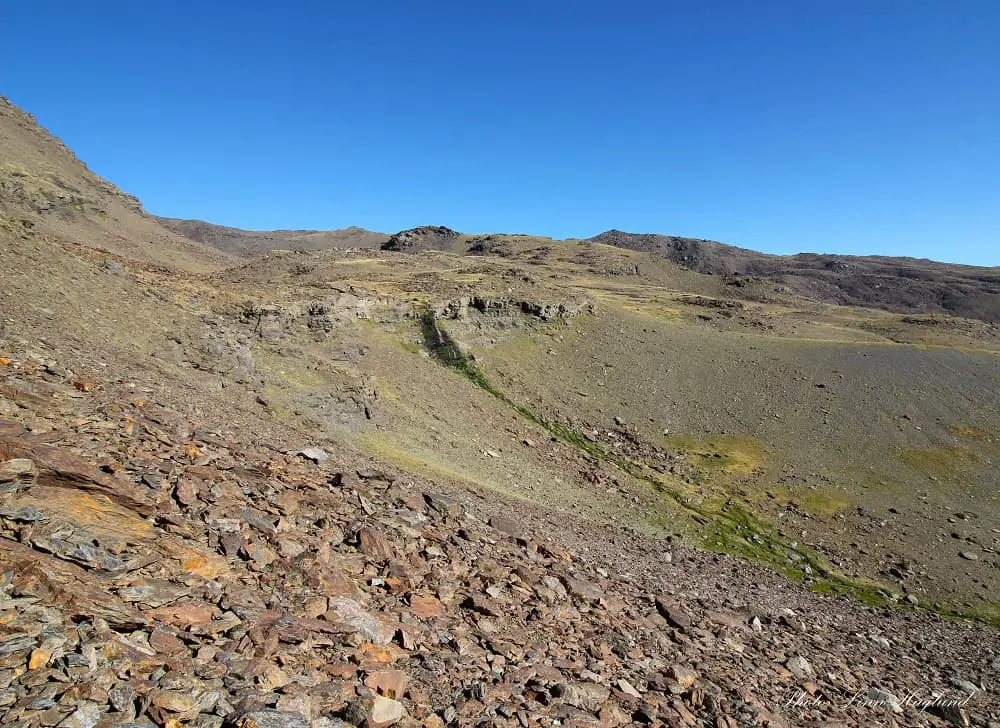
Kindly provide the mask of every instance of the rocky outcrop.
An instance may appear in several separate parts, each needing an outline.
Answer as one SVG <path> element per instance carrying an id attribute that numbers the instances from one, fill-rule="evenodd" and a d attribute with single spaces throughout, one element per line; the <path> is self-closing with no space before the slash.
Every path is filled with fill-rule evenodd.
<path id="1" fill-rule="evenodd" d="M 492 298 L 480 296 L 469 296 L 449 300 L 436 308 L 435 312 L 439 318 L 466 320 L 473 314 L 495 319 L 510 319 L 521 314 L 547 321 L 570 318 L 586 313 L 594 313 L 593 303 L 588 299 L 582 297 L 561 301 L 542 301 L 508 298 Z"/>
<path id="2" fill-rule="evenodd" d="M 239 317 L 244 325 L 249 325 L 255 335 L 263 340 L 278 341 L 297 332 L 308 333 L 317 338 L 325 338 L 336 326 L 361 319 L 378 323 L 395 323 L 413 315 L 412 303 L 391 297 L 362 293 L 337 293 L 320 299 L 274 303 L 247 302 L 240 311 Z"/>
<path id="3" fill-rule="evenodd" d="M 427 250 L 451 250 L 454 243 L 461 235 L 455 231 L 443 226 L 422 226 L 398 232 L 381 246 L 381 250 L 399 252 L 417 252 Z"/>

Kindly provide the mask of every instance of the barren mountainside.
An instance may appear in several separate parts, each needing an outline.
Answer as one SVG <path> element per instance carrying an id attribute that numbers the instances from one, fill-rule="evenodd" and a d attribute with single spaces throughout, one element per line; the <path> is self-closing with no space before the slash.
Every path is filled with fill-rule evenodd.
<path id="1" fill-rule="evenodd" d="M 0 214 L 5 229 L 16 234 L 24 230 L 65 239 L 77 236 L 90 247 L 132 259 L 192 270 L 203 270 L 230 263 L 230 257 L 195 244 L 188 239 L 169 232 L 143 211 L 139 201 L 93 173 L 59 141 L 38 125 L 33 117 L 0 96 Z"/>
<path id="2" fill-rule="evenodd" d="M 312 728 L 414 726 L 980 726 L 1000 726 L 1000 475 L 1000 330 L 997 325 L 997 271 L 905 259 L 765 255 L 707 241 L 609 232 L 586 241 L 420 227 L 389 236 L 362 230 L 255 232 L 149 216 L 137 201 L 92 173 L 30 116 L 4 100 L 0 118 L 0 726 L 80 728 Z"/>
<path id="3" fill-rule="evenodd" d="M 244 255 L 279 249 L 298 251 L 318 250 L 332 248 L 374 248 L 383 244 L 390 236 L 356 227 L 325 231 L 299 230 L 250 231 L 216 225 L 196 220 L 186 220 L 158 217 L 157 221 L 165 227 L 180 235 L 231 254 Z"/>
<path id="4" fill-rule="evenodd" d="M 592 237 L 588 241 L 654 255 L 696 272 L 721 277 L 731 289 L 730 296 L 741 298 L 741 290 L 757 279 L 773 282 L 797 297 L 825 303 L 876 308 L 899 313 L 930 314 L 941 313 L 997 323 L 1000 319 L 1000 268 L 983 268 L 907 258 L 876 256 L 854 256 L 806 253 L 788 256 L 770 255 L 709 240 L 654 234 L 636 234 L 613 230 Z M 197 221 L 156 218 L 173 232 L 237 256 L 279 249 L 298 251 L 337 248 L 377 248 L 397 252 L 440 251 L 475 254 L 484 253 L 484 244 L 495 254 L 509 253 L 512 239 L 541 241 L 531 236 L 467 235 L 442 226 L 423 226 L 386 235 L 355 227 L 328 231 L 246 231 Z"/>
<path id="5" fill-rule="evenodd" d="M 776 281 L 803 298 L 837 304 L 872 307 L 898 312 L 923 313 L 945 313 L 992 322 L 1000 322 L 1000 269 L 948 264 L 925 260 L 876 256 L 852 256 L 805 253 L 789 256 L 768 255 L 711 241 L 652 234 L 633 234 L 612 230 L 590 238 L 595 242 L 654 254 L 703 273 L 725 277 L 731 285 L 739 287 L 744 277 L 761 277 Z"/>

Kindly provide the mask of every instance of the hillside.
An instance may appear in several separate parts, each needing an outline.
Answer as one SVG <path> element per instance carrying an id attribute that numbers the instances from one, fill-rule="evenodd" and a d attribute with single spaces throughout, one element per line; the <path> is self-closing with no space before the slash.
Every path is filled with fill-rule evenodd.
<path id="1" fill-rule="evenodd" d="M 996 323 L 1000 321 L 1000 268 L 982 268 L 906 258 L 867 256 L 824 255 L 809 253 L 787 256 L 770 255 L 706 240 L 651 234 L 633 234 L 612 230 L 591 238 L 595 242 L 655 254 L 699 272 L 724 277 L 735 287 L 743 286 L 745 277 L 761 277 L 775 281 L 797 296 L 826 303 L 877 308 L 902 313 L 944 313 Z"/>
<path id="2" fill-rule="evenodd" d="M 788 256 L 770 255 L 709 240 L 654 234 L 636 234 L 613 230 L 591 237 L 588 242 L 655 255 L 693 271 L 722 278 L 732 298 L 754 299 L 762 282 L 773 284 L 778 290 L 803 299 L 829 304 L 875 308 L 897 313 L 945 314 L 1000 324 L 1000 268 L 983 268 L 898 257 L 837 255 L 806 253 Z M 443 226 L 422 226 L 388 235 L 356 227 L 325 231 L 247 231 L 194 220 L 154 218 L 173 233 L 240 257 L 272 250 L 311 251 L 331 249 L 364 248 L 410 253 L 431 250 L 474 255 L 488 254 L 508 256 L 528 245 L 535 247 L 544 243 L 572 244 L 577 241 L 557 241 L 528 235 L 464 234 Z"/>
<path id="3" fill-rule="evenodd" d="M 37 239 L 48 238 L 67 240 L 79 238 L 87 247 L 144 263 L 166 265 L 192 272 L 210 270 L 230 263 L 233 258 L 193 243 L 188 239 L 168 232 L 143 210 L 139 201 L 93 173 L 60 142 L 38 125 L 33 117 L 0 96 L 0 218 L 6 234 L 16 236 L 29 235 Z"/>
<path id="4" fill-rule="evenodd" d="M 156 221 L 173 232 L 198 242 L 231 254 L 240 256 L 280 249 L 295 251 L 322 250 L 332 248 L 376 248 L 383 244 L 390 236 L 356 227 L 325 231 L 299 230 L 251 231 L 217 225 L 197 220 L 186 220 L 158 217 Z"/>
<path id="5" fill-rule="evenodd" d="M 982 317 L 831 304 L 753 272 L 734 279 L 651 251 L 597 242 L 419 228 L 362 245 L 293 247 L 312 232 L 251 233 L 178 220 L 169 231 L 134 200 L 94 175 L 25 113 L 7 104 L 0 119 L 4 172 L 0 180 L 0 301 L 0 725 L 9 726 L 308 728 L 469 725 L 996 726 L 1000 669 L 1000 480 L 1000 330 Z"/>

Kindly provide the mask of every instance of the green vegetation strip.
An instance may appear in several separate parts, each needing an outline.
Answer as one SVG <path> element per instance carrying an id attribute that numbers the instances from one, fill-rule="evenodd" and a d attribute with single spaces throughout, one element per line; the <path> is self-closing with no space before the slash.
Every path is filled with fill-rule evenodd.
<path id="1" fill-rule="evenodd" d="M 871 606 L 885 606 L 899 602 L 899 597 L 877 584 L 854 578 L 834 571 L 813 550 L 788 543 L 774 527 L 755 517 L 740 505 L 730 501 L 715 509 L 698 504 L 682 493 L 667 487 L 642 463 L 609 451 L 566 424 L 548 420 L 514 401 L 490 382 L 471 358 L 466 355 L 442 327 L 433 311 L 427 310 L 421 315 L 421 325 L 426 349 L 433 358 L 455 371 L 509 407 L 527 420 L 543 428 L 554 437 L 594 458 L 611 464 L 631 476 L 647 483 L 659 494 L 673 501 L 707 529 L 701 545 L 706 549 L 739 557 L 768 566 L 817 593 L 848 596 Z M 1000 608 L 957 610 L 921 603 L 915 606 L 947 617 L 974 619 L 1000 628 Z"/>

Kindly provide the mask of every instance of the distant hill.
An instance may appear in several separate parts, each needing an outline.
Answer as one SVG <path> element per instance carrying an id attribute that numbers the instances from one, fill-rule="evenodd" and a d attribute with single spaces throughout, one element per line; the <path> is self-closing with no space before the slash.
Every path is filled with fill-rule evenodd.
<path id="1" fill-rule="evenodd" d="M 157 217 L 157 221 L 166 228 L 189 239 L 235 255 L 246 255 L 280 249 L 297 251 L 354 248 L 377 248 L 389 239 L 389 235 L 371 231 L 356 226 L 328 231 L 295 230 L 253 231 L 217 225 L 198 220 Z"/>
<path id="2" fill-rule="evenodd" d="M 796 295 L 829 303 L 877 308 L 903 313 L 945 313 L 992 322 L 1000 322 L 1000 269 L 941 263 L 929 260 L 900 257 L 834 255 L 806 253 L 789 256 L 771 255 L 707 240 L 654 234 L 637 234 L 611 230 L 594 237 L 589 241 L 657 255 L 701 273 L 725 277 L 735 287 L 740 286 L 746 277 L 756 277 L 774 280 Z"/>

